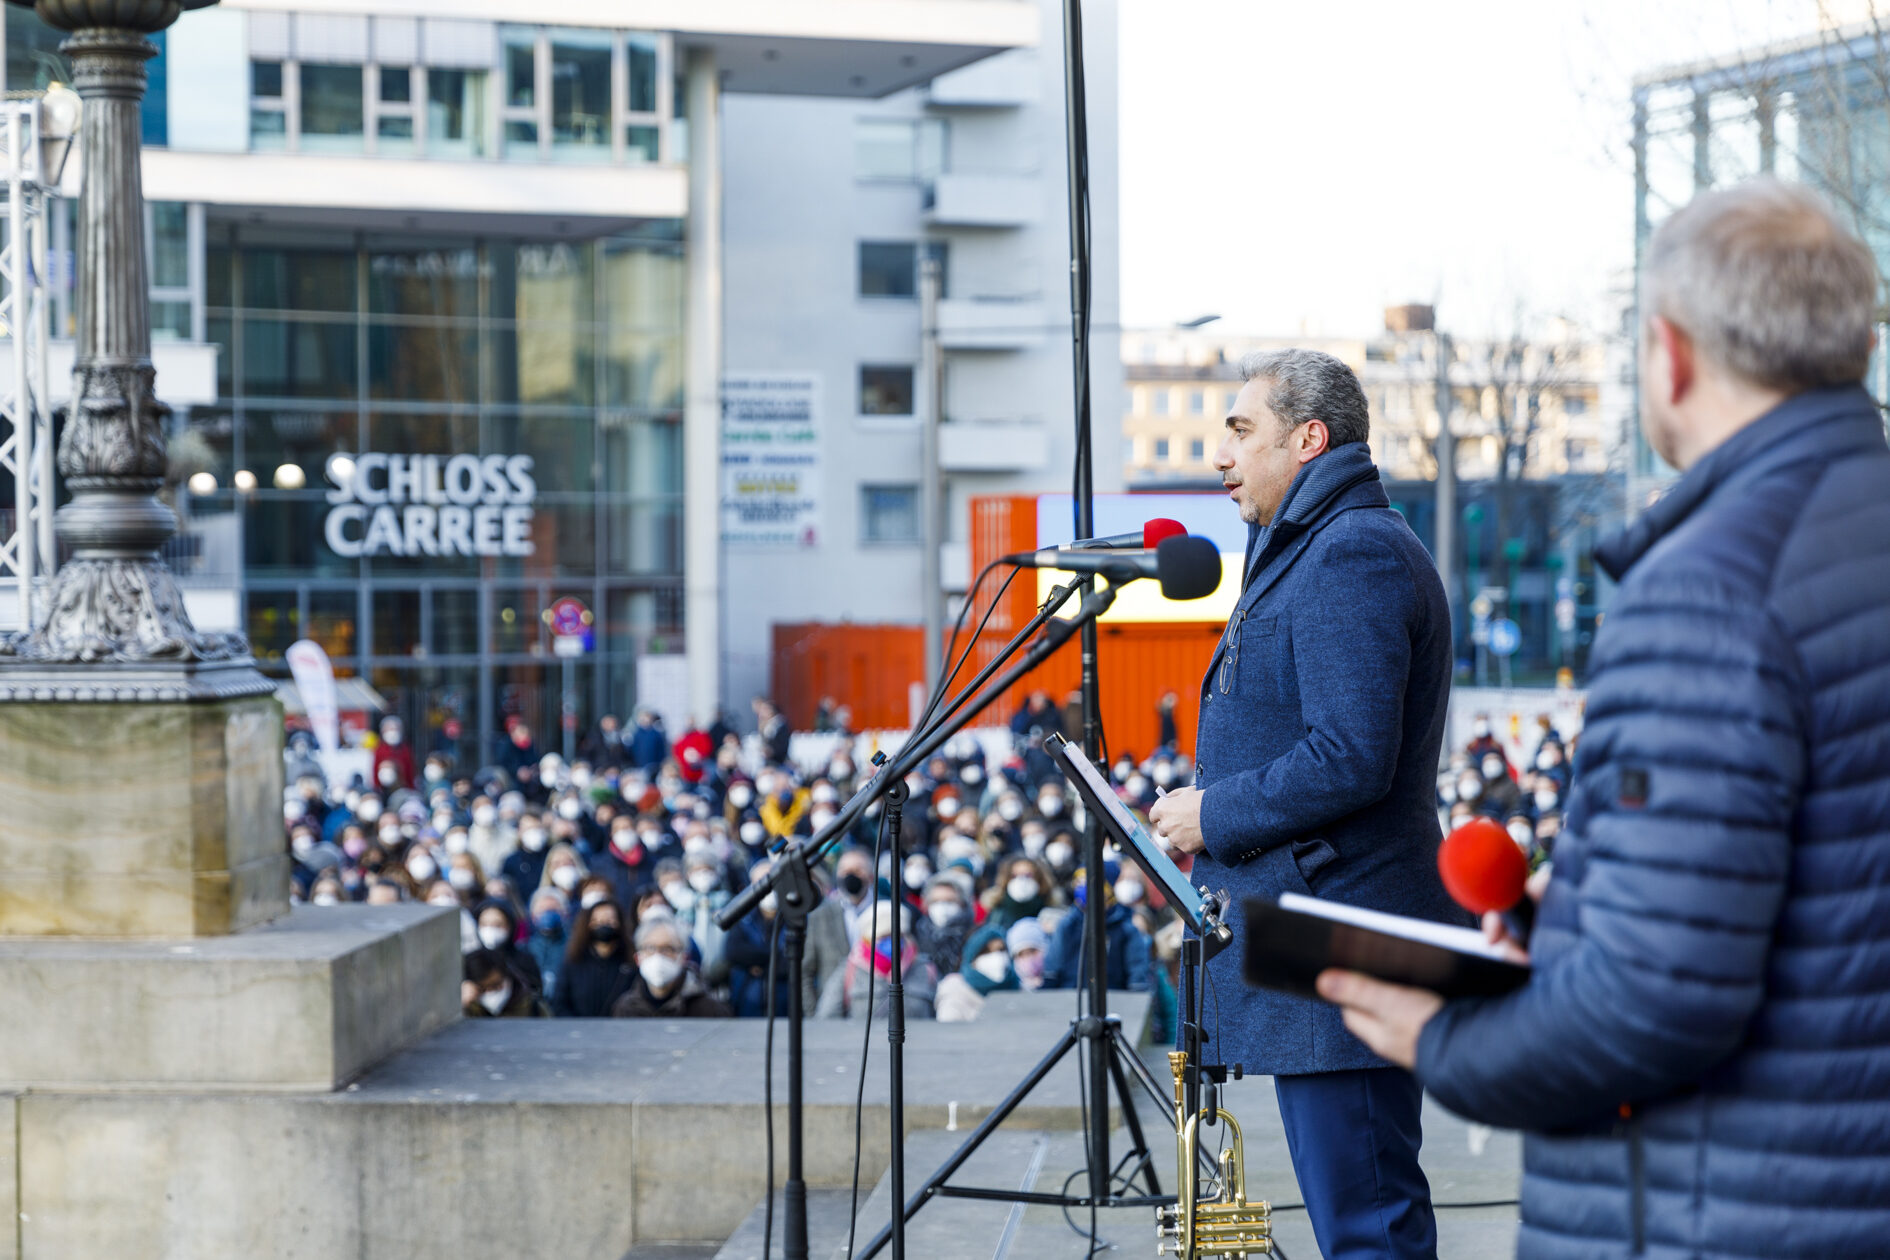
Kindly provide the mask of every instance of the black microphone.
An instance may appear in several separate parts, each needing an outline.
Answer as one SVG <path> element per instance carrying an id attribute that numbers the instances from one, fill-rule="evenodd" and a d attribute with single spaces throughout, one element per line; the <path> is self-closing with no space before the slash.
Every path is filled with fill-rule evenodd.
<path id="1" fill-rule="evenodd" d="M 1072 572 L 1100 574 L 1118 583 L 1152 577 L 1159 580 L 1164 597 L 1175 601 L 1203 598 L 1215 592 L 1222 578 L 1222 560 L 1217 546 L 1210 539 L 1183 535 L 1163 539 L 1154 551 L 1095 551 L 1071 549 L 1048 549 L 1005 556 L 1002 562 L 1024 568 L 1050 568 Z"/>

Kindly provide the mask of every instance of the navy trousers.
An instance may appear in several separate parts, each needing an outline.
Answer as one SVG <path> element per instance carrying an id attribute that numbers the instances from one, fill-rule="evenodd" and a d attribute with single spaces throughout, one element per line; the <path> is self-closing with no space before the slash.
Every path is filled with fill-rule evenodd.
<path id="1" fill-rule="evenodd" d="M 1276 1092 L 1295 1173 L 1324 1260 L 1436 1260 L 1436 1231 L 1428 1183 L 1419 1165 L 1421 1088 L 1413 1074 L 1393 1067 L 1275 1077 Z"/>

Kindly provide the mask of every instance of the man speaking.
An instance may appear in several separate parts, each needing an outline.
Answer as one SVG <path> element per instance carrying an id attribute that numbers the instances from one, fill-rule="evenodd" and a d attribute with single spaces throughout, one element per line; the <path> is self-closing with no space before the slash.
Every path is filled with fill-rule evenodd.
<path id="1" fill-rule="evenodd" d="M 1890 1254 L 1890 454 L 1878 405 L 1861 385 L 1870 361 L 1881 281 L 1871 250 L 1808 191 L 1763 180 L 1705 195 L 1671 217 L 1649 242 L 1642 280 L 1641 423 L 1651 446 L 1684 475 L 1596 558 L 1621 584 L 1593 650 L 1587 711 L 1568 812 L 1534 934 L 1531 982 L 1507 998 L 1443 1004 L 1436 995 L 1328 971 L 1320 992 L 1347 1005 L 1347 1023 L 1389 1057 L 1410 1064 L 1442 1102 L 1470 1118 L 1527 1130 L 1519 1252 L 1526 1257 L 1872 1257 Z"/>
<path id="2" fill-rule="evenodd" d="M 1435 867 L 1440 836 L 1434 794 L 1452 660 L 1449 612 L 1433 561 L 1390 504 L 1368 450 L 1368 401 L 1351 369 L 1323 352 L 1289 350 L 1249 358 L 1215 463 L 1250 530 L 1243 590 L 1202 685 L 1195 785 L 1158 800 L 1150 819 L 1177 849 L 1197 854 L 1192 881 L 1231 896 L 1229 921 L 1238 935 L 1241 898 L 1293 891 L 1380 910 L 1453 922 L 1469 920 L 1447 900 Z M 1207 1023 L 1217 1057 L 1272 1076 L 1297 1176 L 1319 1246 L 1326 1258 L 1434 1256 L 1435 1228 L 1426 1181 L 1418 1165 L 1421 1090 L 1409 1072 L 1386 1063 L 1347 1032 L 1332 1006 L 1244 987 L 1235 950 L 1214 962 Z"/>

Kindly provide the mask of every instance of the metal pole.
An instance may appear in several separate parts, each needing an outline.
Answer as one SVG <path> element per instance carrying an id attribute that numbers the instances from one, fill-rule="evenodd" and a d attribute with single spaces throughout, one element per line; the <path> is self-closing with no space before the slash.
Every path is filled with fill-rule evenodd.
<path id="1" fill-rule="evenodd" d="M 29 146 L 33 141 L 27 106 L 16 105 L 7 111 L 8 163 L 7 200 L 8 216 L 6 334 L 11 338 L 15 484 L 16 523 L 15 528 L 19 625 L 29 630 L 36 625 L 35 594 L 40 582 L 35 553 L 39 516 L 45 515 L 48 506 L 37 499 L 32 482 L 35 465 L 36 405 L 29 379 L 28 327 L 32 281 L 27 239 L 28 199 L 26 166 L 31 157 Z"/>
<path id="2" fill-rule="evenodd" d="M 1436 385 L 1435 404 L 1438 417 L 1438 431 L 1435 444 L 1437 471 L 1435 490 L 1434 558 L 1451 614 L 1451 653 L 1454 673 L 1457 599 L 1455 586 L 1457 495 L 1455 440 L 1451 425 L 1454 401 L 1449 374 L 1452 346 L 1450 337 L 1440 331 L 1434 333 L 1436 356 Z"/>
<path id="3" fill-rule="evenodd" d="M 721 408 L 722 277 L 721 272 L 722 189 L 719 149 L 719 81 L 713 48 L 690 48 L 686 57 L 686 93 L 689 155 L 687 239 L 687 390 L 684 432 L 684 632 L 691 711 L 708 721 L 720 710 L 722 677 Z"/>
<path id="4" fill-rule="evenodd" d="M 939 448 L 942 413 L 942 364 L 938 341 L 938 306 L 941 284 L 939 260 L 926 256 L 921 262 L 919 278 L 922 324 L 920 383 L 925 395 L 921 404 L 922 444 L 920 499 L 922 556 L 921 568 L 925 678 L 928 695 L 935 691 L 941 671 L 945 617 L 940 554 L 944 539 L 944 498 Z"/>
<path id="5" fill-rule="evenodd" d="M 789 1099 L 788 1166 L 784 1189 L 784 1260 L 807 1260 L 809 1249 L 806 1212 L 806 1191 L 803 1166 L 803 1056 L 803 995 L 801 972 L 804 965 L 804 924 L 806 909 L 803 905 L 797 914 L 783 920 L 789 993 Z"/>

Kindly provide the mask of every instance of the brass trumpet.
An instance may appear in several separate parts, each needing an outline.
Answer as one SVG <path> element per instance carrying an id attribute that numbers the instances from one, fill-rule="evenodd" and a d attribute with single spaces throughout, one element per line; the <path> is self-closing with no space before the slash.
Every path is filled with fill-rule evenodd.
<path id="1" fill-rule="evenodd" d="M 1167 1240 L 1158 1245 L 1158 1256 L 1172 1255 L 1182 1260 L 1200 1260 L 1204 1257 L 1240 1257 L 1272 1255 L 1269 1202 L 1248 1203 L 1244 1178 L 1244 1145 L 1238 1121 L 1223 1108 L 1186 1115 L 1184 1082 L 1188 1065 L 1187 1052 L 1170 1052 L 1168 1056 L 1174 1080 L 1179 1172 L 1179 1185 L 1176 1206 L 1157 1208 L 1158 1237 Z M 1232 1143 L 1221 1151 L 1212 1195 L 1204 1199 L 1197 1178 L 1200 1121 L 1205 1119 L 1217 1119 L 1229 1127 Z"/>

